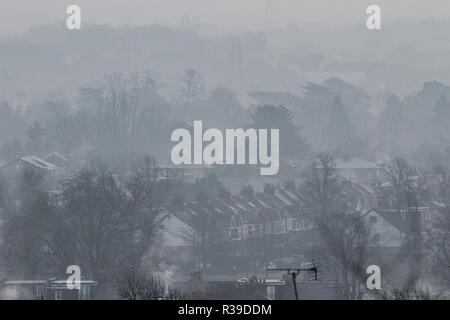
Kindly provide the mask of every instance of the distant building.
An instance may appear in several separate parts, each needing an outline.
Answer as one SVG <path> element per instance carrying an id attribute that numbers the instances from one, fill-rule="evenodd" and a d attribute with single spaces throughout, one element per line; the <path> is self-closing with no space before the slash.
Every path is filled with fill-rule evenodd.
<path id="1" fill-rule="evenodd" d="M 65 169 L 62 169 L 47 161 L 36 156 L 31 155 L 19 158 L 7 164 L 0 167 L 0 174 L 8 180 L 12 190 L 18 189 L 16 194 L 20 194 L 20 180 L 23 179 L 25 173 L 38 173 L 41 178 L 42 176 L 42 186 L 44 190 L 51 191 L 57 187 L 57 183 L 65 173 Z"/>
<path id="2" fill-rule="evenodd" d="M 186 164 L 178 165 L 168 164 L 164 164 L 159 166 L 159 167 L 163 173 L 166 170 L 172 170 L 177 172 L 178 176 L 186 181 L 194 182 L 195 180 L 200 178 L 204 176 L 208 173 L 212 171 L 212 167 L 207 165 Z"/>
<path id="3" fill-rule="evenodd" d="M 60 166 L 53 163 L 48 160 L 53 159 L 55 160 L 60 159 L 56 155 L 54 155 L 45 159 L 32 155 L 28 155 L 17 159 L 11 162 L 0 167 L 0 172 L 10 176 L 13 176 L 25 170 L 34 170 L 42 173 L 49 176 L 56 177 L 64 175 L 66 172 L 65 166 Z M 61 158 L 57 163 L 63 161 Z"/>
<path id="4" fill-rule="evenodd" d="M 58 168 L 53 164 L 47 161 L 36 156 L 30 155 L 31 156 L 26 156 L 19 158 L 12 162 L 1 167 L 1 170 L 19 171 L 27 168 L 34 169 L 46 172 L 50 172 Z"/>
<path id="5" fill-rule="evenodd" d="M 244 299 L 249 300 L 253 299 L 262 300 L 295 300 L 295 293 L 291 276 L 282 275 L 278 278 L 263 278 L 254 276 L 249 278 L 242 278 L 236 275 L 224 276 L 225 275 L 207 276 L 203 276 L 199 271 L 195 271 L 190 274 L 189 279 L 177 279 L 173 284 L 178 290 L 195 298 L 202 299 L 220 299 L 235 300 Z M 331 281 L 313 281 L 297 280 L 296 283 L 299 300 L 334 300 L 338 299 L 338 288 L 335 282 Z"/>
<path id="6" fill-rule="evenodd" d="M 402 217 L 393 212 L 389 212 L 376 209 L 371 209 L 363 214 L 362 217 L 368 227 L 369 233 L 369 240 L 372 246 L 387 248 L 398 248 L 402 246 L 404 237 L 405 224 Z"/>
<path id="7" fill-rule="evenodd" d="M 332 281 L 296 281 L 298 300 L 339 300 L 338 291 L 338 287 L 336 283 Z M 270 281 L 266 280 L 267 296 L 271 300 L 295 300 L 295 293 L 291 279 L 284 279 L 277 281 Z"/>
<path id="8" fill-rule="evenodd" d="M 52 152 L 42 159 L 60 168 L 64 168 L 68 167 L 70 162 L 69 159 L 64 156 L 60 153 L 56 151 Z"/>
<path id="9" fill-rule="evenodd" d="M 163 220 L 162 224 L 167 228 L 167 239 L 171 244 L 178 245 L 186 244 L 186 234 L 197 232 L 202 217 L 211 217 L 220 227 L 219 235 L 221 241 L 234 241 L 260 237 L 273 234 L 280 234 L 295 231 L 312 229 L 312 222 L 307 216 L 302 216 L 299 206 L 300 195 L 295 189 L 295 185 L 288 184 L 285 189 L 276 188 L 274 184 L 266 184 L 263 192 L 253 193 L 252 187 L 245 187 L 239 195 L 224 194 L 217 198 L 209 199 L 204 202 L 198 201 L 186 202 L 180 208 L 171 210 Z M 191 239 L 190 243 L 194 243 L 196 239 Z"/>
<path id="10" fill-rule="evenodd" d="M 371 181 L 377 179 L 381 176 L 382 172 L 382 168 L 368 161 L 358 158 L 351 158 L 347 159 L 335 159 L 335 167 L 336 173 L 343 177 L 355 182 L 364 182 Z"/>
<path id="11" fill-rule="evenodd" d="M 262 192 L 254 192 L 251 186 L 244 187 L 239 194 L 233 195 L 227 191 L 220 194 L 217 198 L 186 202 L 178 205 L 165 213 L 160 223 L 164 231 L 164 247 L 171 252 L 170 257 L 179 260 L 171 262 L 199 267 L 209 264 L 201 259 L 200 247 L 205 248 L 209 245 L 219 245 L 223 256 L 232 256 L 238 258 L 249 254 L 257 255 L 256 251 L 263 248 L 266 259 L 274 259 L 295 254 L 303 254 L 297 250 L 305 250 L 314 243 L 316 235 L 312 218 L 306 215 L 301 209 L 302 195 L 297 189 L 293 181 L 288 181 L 283 189 L 270 183 L 266 184 Z M 346 181 L 344 189 L 354 210 L 363 213 L 376 206 L 376 198 L 370 189 L 354 183 Z M 265 262 L 253 257 L 260 264 Z M 224 261 L 217 265 L 223 265 L 230 261 Z"/>
<path id="12" fill-rule="evenodd" d="M 51 279 L 49 280 L 10 280 L 1 282 L 1 287 L 2 295 L 5 299 L 16 300 L 88 300 L 93 299 L 95 292 L 96 282 L 91 280 L 80 280 L 80 289 L 70 289 L 67 285 L 66 280 L 61 280 Z"/>

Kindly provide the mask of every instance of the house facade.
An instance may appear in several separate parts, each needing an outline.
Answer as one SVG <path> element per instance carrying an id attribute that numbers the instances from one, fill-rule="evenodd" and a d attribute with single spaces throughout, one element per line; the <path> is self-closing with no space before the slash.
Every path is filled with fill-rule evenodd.
<path id="1" fill-rule="evenodd" d="M 94 281 L 90 280 L 80 280 L 80 288 L 69 288 L 65 280 L 48 279 L 50 280 L 9 280 L 1 282 L 1 288 L 2 298 L 10 300 L 90 300 L 94 298 L 95 294 L 95 288 L 98 284 Z"/>

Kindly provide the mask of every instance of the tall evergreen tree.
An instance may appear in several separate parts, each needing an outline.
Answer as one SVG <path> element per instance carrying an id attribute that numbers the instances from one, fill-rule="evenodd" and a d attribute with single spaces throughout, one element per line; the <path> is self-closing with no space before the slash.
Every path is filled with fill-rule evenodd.
<path id="1" fill-rule="evenodd" d="M 328 123 L 324 130 L 325 130 L 324 135 L 326 139 L 328 145 L 334 147 L 355 136 L 355 129 L 349 119 L 345 109 L 342 103 L 340 96 L 336 96 L 333 101 L 332 107 Z"/>
<path id="2" fill-rule="evenodd" d="M 300 129 L 293 120 L 293 114 L 285 107 L 281 105 L 277 106 L 271 105 L 264 105 L 257 108 L 255 112 L 250 115 L 253 121 L 251 125 L 252 128 L 280 129 L 280 157 L 300 157 L 304 154 L 309 151 L 309 146 L 304 138 L 300 134 Z"/>
<path id="3" fill-rule="evenodd" d="M 436 119 L 440 122 L 446 123 L 450 121 L 450 102 L 445 95 L 442 95 L 436 102 L 434 110 L 434 115 Z"/>

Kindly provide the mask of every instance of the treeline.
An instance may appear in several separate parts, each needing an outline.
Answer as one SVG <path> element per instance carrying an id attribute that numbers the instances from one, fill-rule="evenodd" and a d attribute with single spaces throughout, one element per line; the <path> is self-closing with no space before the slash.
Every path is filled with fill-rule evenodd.
<path id="1" fill-rule="evenodd" d="M 302 87 L 303 95 L 264 91 L 248 92 L 252 101 L 247 109 L 232 89 L 220 86 L 207 91 L 205 80 L 201 74 L 193 69 L 186 69 L 172 84 L 163 83 L 159 74 L 151 71 L 133 74 L 129 76 L 117 73 L 104 77 L 102 86 L 97 88 L 79 87 L 76 102 L 70 103 L 62 99 L 50 99 L 43 102 L 18 108 L 6 103 L 0 104 L 1 158 L 5 164 L 21 156 L 31 154 L 43 156 L 54 150 L 59 150 L 77 161 L 102 156 L 126 155 L 131 158 L 136 154 L 152 155 L 161 163 L 169 162 L 171 132 L 177 128 L 191 128 L 193 120 L 202 120 L 206 127 L 223 128 L 280 128 L 281 158 L 304 161 L 316 152 L 327 151 L 337 158 L 360 157 L 374 162 L 395 157 L 407 158 L 417 165 L 432 167 L 437 164 L 445 165 L 450 158 L 450 133 L 448 129 L 450 121 L 450 87 L 438 82 L 425 83 L 423 89 L 403 98 L 387 92 L 372 97 L 359 88 L 338 79 L 329 79 L 320 84 L 309 83 Z M 162 88 L 171 87 L 169 96 Z"/>

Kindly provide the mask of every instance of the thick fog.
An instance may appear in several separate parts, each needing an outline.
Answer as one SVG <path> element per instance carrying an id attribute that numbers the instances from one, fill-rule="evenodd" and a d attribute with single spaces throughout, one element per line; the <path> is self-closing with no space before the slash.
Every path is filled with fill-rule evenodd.
<path id="1" fill-rule="evenodd" d="M 90 290 L 81 289 L 78 298 L 131 299 L 392 299 L 440 299 L 449 297 L 450 201 L 450 5 L 447 0 L 412 1 L 378 0 L 256 1 L 182 0 L 12 1 L 0 1 L 0 299 L 73 299 L 72 291 L 52 292 L 56 279 L 65 281 L 67 267 L 79 269 Z M 81 8 L 81 29 L 68 30 L 66 7 L 74 3 Z M 381 8 L 381 28 L 369 31 L 367 7 L 373 3 Z M 279 268 L 303 268 L 308 272 L 293 282 L 303 295 L 295 297 L 290 276 Z M 381 286 L 367 284 L 368 270 L 382 270 Z M 280 291 L 273 291 L 267 283 L 280 280 Z M 224 285 L 210 290 L 220 278 Z"/>
<path id="2" fill-rule="evenodd" d="M 374 1 L 362 0 L 358 1 L 352 0 L 319 0 L 315 1 L 303 0 L 248 0 L 244 1 L 234 0 L 225 1 L 215 0 L 99 0 L 93 1 L 85 0 L 73 1 L 63 0 L 59 1 L 49 0 L 31 1 L 21 0 L 11 1 L 3 0 L 0 15 L 0 36 L 8 36 L 22 32 L 34 25 L 53 23 L 64 20 L 63 14 L 68 5 L 73 4 L 81 5 L 86 23 L 106 24 L 115 26 L 159 24 L 177 26 L 187 13 L 195 24 L 208 24 L 227 31 L 240 28 L 253 30 L 265 28 L 268 21 L 271 26 L 278 28 L 290 23 L 302 25 L 313 22 L 320 24 L 336 23 L 341 24 L 349 23 L 361 25 L 364 21 L 364 12 L 368 5 L 375 4 L 384 7 L 383 18 L 385 22 L 400 21 L 409 22 L 430 19 L 444 19 L 450 17 L 450 9 L 447 0 L 432 0 L 428 1 L 382 0 Z"/>

